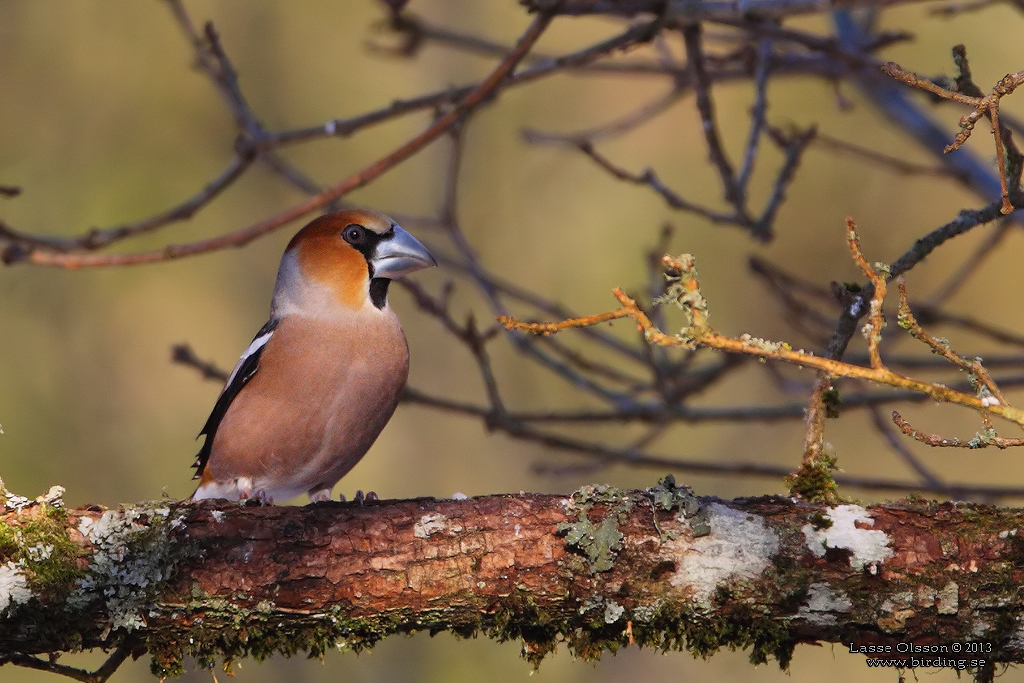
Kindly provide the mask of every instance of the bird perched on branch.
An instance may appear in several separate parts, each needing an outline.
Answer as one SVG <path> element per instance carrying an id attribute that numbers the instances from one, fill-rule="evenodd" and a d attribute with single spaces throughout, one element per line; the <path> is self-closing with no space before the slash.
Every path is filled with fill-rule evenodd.
<path id="1" fill-rule="evenodd" d="M 370 211 L 347 210 L 321 216 L 299 231 L 289 243 L 279 267 L 269 319 L 239 359 L 201 433 L 206 438 L 194 464 L 200 482 L 192 500 L 211 498 L 285 500 L 306 492 L 312 502 L 330 500 L 332 487 L 362 458 L 391 417 L 407 380 L 409 355 L 405 334 L 387 300 L 389 281 L 437 264 L 424 246 L 386 216 Z"/>

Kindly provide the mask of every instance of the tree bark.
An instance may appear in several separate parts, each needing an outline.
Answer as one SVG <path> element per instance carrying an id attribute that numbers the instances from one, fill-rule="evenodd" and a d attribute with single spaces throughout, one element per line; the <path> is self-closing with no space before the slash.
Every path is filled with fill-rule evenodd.
<path id="1" fill-rule="evenodd" d="M 214 660 L 366 647 L 391 634 L 425 630 L 523 640 L 527 657 L 536 662 L 562 642 L 579 656 L 590 657 L 631 644 L 711 654 L 722 646 L 747 648 L 756 663 L 773 656 L 784 667 L 800 642 L 828 642 L 886 657 L 943 657 L 973 668 L 1024 660 L 1022 511 L 974 505 L 912 501 L 869 507 L 812 505 L 774 496 L 726 501 L 697 497 L 669 480 L 641 492 L 589 486 L 570 496 L 525 494 L 455 500 L 426 499 L 272 507 L 205 502 L 62 510 L 57 501 L 22 504 L 1 517 L 0 537 L 0 663 L 28 655 L 101 647 L 151 652 L 156 673 L 177 674 L 185 654 L 211 666 Z"/>

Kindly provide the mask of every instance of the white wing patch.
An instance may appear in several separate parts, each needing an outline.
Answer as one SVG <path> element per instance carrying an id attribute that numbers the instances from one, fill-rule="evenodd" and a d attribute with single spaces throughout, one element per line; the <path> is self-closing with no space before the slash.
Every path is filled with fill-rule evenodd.
<path id="1" fill-rule="evenodd" d="M 265 346 L 275 332 L 272 330 L 264 334 L 255 338 L 243 353 L 230 375 L 224 386 L 230 386 L 234 380 L 240 368 L 244 365 L 246 360 Z"/>

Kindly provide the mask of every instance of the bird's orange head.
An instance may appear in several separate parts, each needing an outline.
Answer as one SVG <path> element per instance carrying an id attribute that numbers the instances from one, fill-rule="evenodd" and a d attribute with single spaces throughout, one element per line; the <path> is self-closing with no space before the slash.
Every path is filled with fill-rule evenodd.
<path id="1" fill-rule="evenodd" d="M 294 259 L 305 284 L 324 288 L 332 294 L 336 303 L 347 308 L 358 309 L 370 302 L 379 309 L 386 304 L 387 289 L 389 281 L 437 263 L 424 246 L 387 216 L 370 210 L 345 210 L 321 216 L 300 230 L 289 242 L 278 278 L 278 290 L 295 285 L 286 270 L 290 267 L 288 259 Z"/>

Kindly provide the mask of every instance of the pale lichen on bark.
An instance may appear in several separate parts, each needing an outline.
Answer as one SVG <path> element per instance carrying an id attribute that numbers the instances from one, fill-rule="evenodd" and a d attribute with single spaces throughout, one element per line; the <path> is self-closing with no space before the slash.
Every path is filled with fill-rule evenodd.
<path id="1" fill-rule="evenodd" d="M 850 567 L 858 571 L 867 567 L 874 573 L 884 560 L 892 556 L 893 552 L 890 548 L 890 540 L 885 532 L 868 528 L 874 524 L 874 520 L 866 509 L 858 505 L 836 505 L 823 516 L 823 520 L 816 520 L 814 524 L 808 524 L 803 527 L 809 550 L 817 557 L 824 557 L 828 549 L 841 549 L 850 551 Z"/>
<path id="2" fill-rule="evenodd" d="M 297 507 L 256 507 L 222 503 L 162 503 L 116 510 L 89 509 L 64 512 L 67 537 L 78 545 L 77 571 L 64 590 L 34 595 L 0 619 L 0 643 L 7 651 L 31 654 L 127 644 L 154 657 L 154 670 L 163 675 L 179 673 L 186 654 L 208 667 L 218 660 L 369 647 L 390 634 L 427 630 L 523 641 L 526 657 L 535 663 L 560 644 L 587 659 L 633 644 L 709 655 L 723 647 L 747 649 L 755 663 L 775 657 L 784 667 L 799 642 L 877 642 L 987 639 L 1000 662 L 1022 660 L 1024 598 L 1017 591 L 1024 574 L 1024 546 L 1017 536 L 1023 513 L 980 506 L 910 502 L 885 506 L 815 505 L 773 496 L 729 501 L 698 497 L 667 479 L 650 490 L 628 491 L 606 486 L 585 487 L 571 497 L 531 494 L 451 500 L 376 501 L 365 505 L 331 503 Z M 26 524 L 44 508 L 35 503 L 4 515 L 7 528 Z"/>

